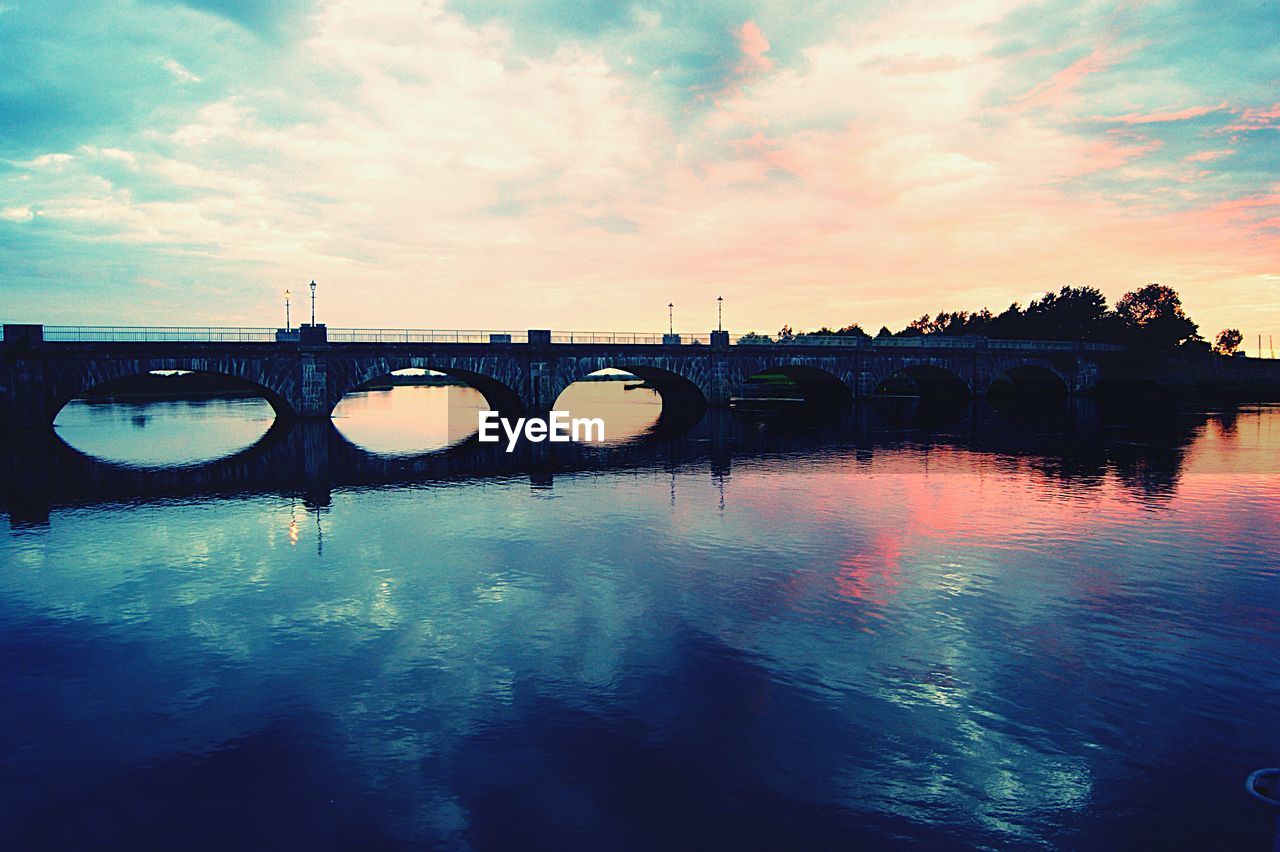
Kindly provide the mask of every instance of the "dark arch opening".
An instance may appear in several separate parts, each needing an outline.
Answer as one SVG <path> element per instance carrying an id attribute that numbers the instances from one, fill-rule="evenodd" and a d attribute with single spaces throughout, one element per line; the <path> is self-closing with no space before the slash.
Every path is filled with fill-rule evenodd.
<path id="1" fill-rule="evenodd" d="M 58 398 L 52 408 L 49 422 L 54 422 L 69 403 L 79 400 L 106 401 L 124 401 L 150 399 L 207 399 L 219 397 L 257 397 L 267 401 L 277 418 L 286 419 L 293 417 L 292 407 L 281 396 L 265 386 L 238 376 L 212 370 L 160 369 L 126 374 L 87 385 L 68 395 Z"/>
<path id="2" fill-rule="evenodd" d="M 480 373 L 463 369 L 429 366 L 428 368 L 464 382 L 479 392 L 487 401 L 491 410 L 497 411 L 506 416 L 524 413 L 524 405 L 517 392 L 499 380 Z"/>
<path id="3" fill-rule="evenodd" d="M 588 375 L 593 376 L 606 371 L 621 371 L 637 378 L 639 382 L 632 381 L 629 385 L 637 391 L 655 392 L 660 400 L 660 409 L 649 432 L 682 431 L 700 420 L 707 406 L 707 401 L 701 389 L 692 381 L 670 370 L 643 364 L 632 364 L 623 362 L 606 366 Z M 552 408 L 560 408 L 559 395 Z M 610 432 L 606 420 L 606 436 Z M 572 387 L 575 382 L 565 388 Z"/>
<path id="4" fill-rule="evenodd" d="M 608 367 L 640 378 L 641 383 L 635 390 L 651 390 L 656 392 L 662 405 L 650 431 L 676 431 L 684 429 L 699 421 L 707 406 L 707 401 L 698 385 L 675 372 L 658 367 L 619 363 Z M 605 421 L 605 434 L 608 434 L 608 421 Z"/>
<path id="5" fill-rule="evenodd" d="M 837 376 L 823 369 L 802 365 L 778 365 L 756 373 L 748 377 L 739 388 L 738 395 L 730 399 L 731 409 L 743 413 L 778 413 L 795 410 L 820 411 L 837 411 L 846 409 L 852 405 L 853 395 L 847 385 Z"/>
<path id="6" fill-rule="evenodd" d="M 348 381 L 360 380 L 347 388 L 333 403 L 335 408 L 347 394 L 363 391 L 380 382 L 386 382 L 389 377 L 409 373 L 428 373 L 447 376 L 474 389 L 484 397 L 490 409 L 509 417 L 524 412 L 524 404 L 517 392 L 501 381 L 482 373 L 462 368 L 432 364 L 425 359 L 415 358 L 394 359 L 390 363 L 383 361 L 380 366 L 374 366 L 363 373 L 348 377 Z"/>
<path id="7" fill-rule="evenodd" d="M 59 401 L 50 421 L 57 437 L 71 449 L 107 463 L 140 468 L 186 467 L 204 465 L 242 454 L 281 430 L 281 423 L 291 420 L 292 410 L 284 400 L 265 387 L 240 377 L 207 370 L 161 369 L 120 375 L 91 385 Z"/>
<path id="8" fill-rule="evenodd" d="M 343 393 L 344 398 L 349 393 L 362 391 L 390 376 L 401 373 L 423 371 L 447 376 L 473 388 L 485 398 L 490 409 L 501 413 L 505 416 L 523 413 L 524 405 L 517 392 L 499 380 L 475 371 L 449 366 L 440 366 L 414 358 L 412 362 L 402 361 L 399 365 L 376 371 Z M 335 408 L 341 401 L 341 396 L 335 403 Z"/>
<path id="9" fill-rule="evenodd" d="M 676 373 L 660 368 L 623 364 L 616 367 L 638 376 L 656 391 L 661 398 L 662 406 L 655 429 L 664 430 L 682 429 L 698 421 L 706 409 L 707 401 L 700 388 L 693 382 Z"/>
<path id="10" fill-rule="evenodd" d="M 947 369 L 933 365 L 924 364 L 906 366 L 889 375 L 878 384 L 874 391 L 874 395 L 884 397 L 917 397 L 940 401 L 963 401 L 970 398 L 971 392 L 965 381 L 958 375 Z"/>
<path id="11" fill-rule="evenodd" d="M 994 379 L 988 389 L 988 399 L 994 405 L 1008 405 L 1046 407 L 1057 407 L 1064 403 L 1069 395 L 1069 389 L 1062 377 L 1049 368 L 1038 365 L 1021 365 L 1006 370 Z"/>

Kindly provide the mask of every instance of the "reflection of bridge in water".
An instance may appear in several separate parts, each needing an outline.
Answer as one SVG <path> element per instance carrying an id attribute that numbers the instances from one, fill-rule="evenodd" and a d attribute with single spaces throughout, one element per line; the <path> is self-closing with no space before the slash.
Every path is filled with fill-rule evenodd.
<path id="1" fill-rule="evenodd" d="M 141 503 L 178 498 L 265 493 L 300 495 L 310 506 L 327 506 L 333 489 L 453 482 L 485 478 L 526 478 L 533 487 L 550 487 L 556 475 L 585 475 L 615 471 L 705 473 L 726 478 L 734 465 L 767 464 L 779 459 L 832 458 L 887 471 L 919 472 L 920 456 L 936 451 L 965 451 L 1032 467 L 1048 477 L 1087 483 L 1111 473 L 1146 495 L 1168 493 L 1177 479 L 1185 448 L 1209 416 L 1162 414 L 1138 426 L 1142 436 L 1139 442 L 1123 430 L 1099 428 L 1098 406 L 1092 400 L 1079 400 L 1053 415 L 1040 415 L 1031 428 L 983 403 L 932 410 L 894 404 L 857 405 L 850 413 L 824 418 L 782 418 L 769 422 L 743 419 L 724 410 L 709 408 L 697 422 L 683 429 L 658 428 L 641 437 L 615 445 L 520 443 L 514 453 L 472 439 L 445 450 L 408 457 L 375 455 L 348 443 L 328 420 L 279 421 L 259 442 L 234 456 L 192 467 L 132 468 L 98 461 L 65 445 L 51 429 L 14 431 L 0 456 L 0 502 L 15 526 L 45 523 L 53 508 L 104 503 Z"/>
<path id="2" fill-rule="evenodd" d="M 0 421 L 29 425 L 49 424 L 64 404 L 98 385 L 157 370 L 185 370 L 226 375 L 258 391 L 282 417 L 328 417 L 344 395 L 376 378 L 407 368 L 433 369 L 467 382 L 485 396 L 492 409 L 508 412 L 548 410 L 569 385 L 603 369 L 620 369 L 642 377 L 662 395 L 665 412 L 690 411 L 727 403 L 749 377 L 767 372 L 787 375 L 813 401 L 841 403 L 870 396 L 895 377 L 902 377 L 927 395 L 983 397 L 996 382 L 1054 387 L 1067 394 L 1092 390 L 1115 346 L 1055 341 L 1021 341 L 934 336 L 910 338 L 809 337 L 775 341 L 714 332 L 707 336 L 573 333 L 533 330 L 523 333 L 328 330 L 323 326 L 304 326 L 294 333 L 265 329 L 126 329 L 6 325 L 0 343 Z"/>

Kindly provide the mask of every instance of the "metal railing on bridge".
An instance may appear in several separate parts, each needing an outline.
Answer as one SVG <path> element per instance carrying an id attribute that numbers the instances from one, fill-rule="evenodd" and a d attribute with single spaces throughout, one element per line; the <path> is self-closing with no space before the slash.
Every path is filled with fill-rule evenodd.
<path id="1" fill-rule="evenodd" d="M 330 328 L 327 332 L 327 342 L 350 343 L 486 343 L 495 342 L 526 343 L 528 338 L 527 331 L 412 329 Z"/>
<path id="2" fill-rule="evenodd" d="M 550 342 L 560 344 L 609 344 L 632 345 L 662 345 L 667 335 L 660 333 L 638 332 L 606 332 L 556 331 L 552 330 Z M 710 345 L 710 334 L 699 335 L 695 334 L 677 333 L 672 338 L 679 338 L 680 344 Z"/>
<path id="3" fill-rule="evenodd" d="M 273 342 L 276 338 L 276 329 L 270 328 L 204 327 L 144 327 L 84 326 L 43 326 L 43 340 L 50 342 Z"/>

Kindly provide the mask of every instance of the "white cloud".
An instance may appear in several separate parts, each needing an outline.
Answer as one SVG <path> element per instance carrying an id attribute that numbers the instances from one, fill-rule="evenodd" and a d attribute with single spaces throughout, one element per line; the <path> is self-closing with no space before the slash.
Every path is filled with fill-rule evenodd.
<path id="1" fill-rule="evenodd" d="M 10 207 L 0 210 L 0 220 L 15 222 L 29 222 L 36 216 L 30 208 L 25 207 Z"/>
<path id="2" fill-rule="evenodd" d="M 173 75 L 178 80 L 185 83 L 201 83 L 201 78 L 187 69 L 175 59 L 169 58 L 162 61 L 163 67 Z"/>
<path id="3" fill-rule="evenodd" d="M 83 154 L 91 158 L 119 162 L 131 168 L 136 168 L 137 158 L 133 153 L 117 148 L 102 148 L 91 145 L 85 145 L 78 149 Z"/>
<path id="4" fill-rule="evenodd" d="M 38 156 L 30 160 L 18 163 L 17 165 L 31 169 L 59 172 L 74 159 L 73 155 L 62 153 L 50 153 Z"/>

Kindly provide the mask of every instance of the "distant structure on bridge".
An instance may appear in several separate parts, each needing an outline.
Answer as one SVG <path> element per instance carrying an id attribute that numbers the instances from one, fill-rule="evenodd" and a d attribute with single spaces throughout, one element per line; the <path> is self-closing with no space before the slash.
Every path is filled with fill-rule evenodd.
<path id="1" fill-rule="evenodd" d="M 289 330 L 229 328 L 123 328 L 5 324 L 0 345 L 0 419 L 14 425 L 48 425 L 67 402 L 104 383 L 157 370 L 189 370 L 227 375 L 255 387 L 281 417 L 326 418 L 344 395 L 374 379 L 407 368 L 425 368 L 451 375 L 475 387 L 497 411 L 546 411 L 568 385 L 597 371 L 613 367 L 642 377 L 662 395 L 664 410 L 726 404 L 749 377 L 763 373 L 784 373 L 814 399 L 844 401 L 871 396 L 891 375 L 904 374 L 924 391 L 984 396 L 997 379 L 1058 383 L 1066 393 L 1088 392 L 1098 381 L 1099 361 L 1113 346 L 1055 341 L 1023 341 L 925 336 L 912 338 L 808 337 L 774 341 L 716 331 L 706 335 L 555 332 L 343 329 L 307 324 Z"/>

